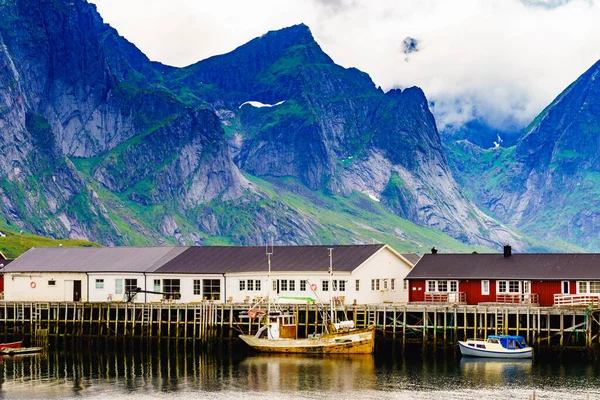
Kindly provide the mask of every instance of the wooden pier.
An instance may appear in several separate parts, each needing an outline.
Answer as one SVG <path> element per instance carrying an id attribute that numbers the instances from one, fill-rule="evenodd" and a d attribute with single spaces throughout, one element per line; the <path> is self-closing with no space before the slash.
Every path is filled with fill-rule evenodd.
<path id="1" fill-rule="evenodd" d="M 215 304 L 210 302 L 195 304 L 156 303 L 0 302 L 0 337 L 30 337 L 32 341 L 41 341 L 40 332 L 54 340 L 65 338 L 92 339 L 97 338 L 142 338 L 162 340 L 193 340 L 206 344 L 225 339 L 234 339 L 241 333 L 255 333 L 259 324 L 247 316 L 248 304 Z M 395 339 L 403 343 L 418 343 L 424 346 L 449 346 L 467 338 L 484 338 L 491 334 L 510 334 L 523 336 L 535 348 L 554 348 L 562 351 L 565 347 L 590 350 L 600 346 L 600 309 L 588 307 L 544 307 L 491 304 L 473 306 L 444 303 L 443 304 L 392 304 L 345 306 L 346 316 L 354 321 L 357 328 L 375 324 L 381 336 Z M 284 305 L 282 309 L 297 314 L 298 333 L 303 335 L 321 331 L 323 308 L 313 305 Z"/>

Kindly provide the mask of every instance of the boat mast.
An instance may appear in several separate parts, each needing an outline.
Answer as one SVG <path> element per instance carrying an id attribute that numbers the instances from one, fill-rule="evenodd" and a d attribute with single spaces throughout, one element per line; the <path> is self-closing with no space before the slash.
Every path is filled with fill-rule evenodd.
<path id="1" fill-rule="evenodd" d="M 268 260 L 268 277 L 267 281 L 268 287 L 268 315 L 270 315 L 271 310 L 272 296 L 271 294 L 272 290 L 271 269 L 271 256 L 273 253 L 273 241 L 271 246 L 271 250 L 269 253 L 268 245 L 268 241 L 267 239 L 266 248 L 266 253 Z"/>
<path id="2" fill-rule="evenodd" d="M 334 322 L 334 308 L 332 292 L 333 290 L 333 284 L 332 277 L 333 273 L 332 266 L 332 254 L 333 248 L 328 248 L 329 254 L 329 289 L 330 311 L 330 320 L 332 325 Z"/>

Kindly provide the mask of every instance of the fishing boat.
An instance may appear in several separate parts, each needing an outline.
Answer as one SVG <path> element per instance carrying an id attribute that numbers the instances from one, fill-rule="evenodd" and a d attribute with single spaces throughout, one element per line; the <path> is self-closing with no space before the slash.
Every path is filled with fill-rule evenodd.
<path id="1" fill-rule="evenodd" d="M 4 343 L 0 343 L 0 350 L 7 349 L 13 349 L 20 348 L 22 343 L 22 341 L 18 341 L 16 342 Z"/>
<path id="2" fill-rule="evenodd" d="M 521 359 L 532 358 L 533 354 L 533 349 L 527 344 L 522 336 L 498 335 L 491 335 L 485 340 L 469 339 L 466 341 L 459 341 L 458 343 L 462 356 L 492 358 L 513 359 Z"/>
<path id="3" fill-rule="evenodd" d="M 273 298 L 270 292 L 268 297 L 267 310 L 251 308 L 247 314 L 252 318 L 258 318 L 261 326 L 255 335 L 240 335 L 241 339 L 252 348 L 261 352 L 276 353 L 334 354 L 369 354 L 374 352 L 375 331 L 374 326 L 358 329 L 354 326 L 354 322 L 348 320 L 337 322 L 333 299 L 330 292 L 329 313 L 323 312 L 323 332 L 315 333 L 303 338 L 298 338 L 298 327 L 295 315 L 284 311 Z M 269 275 L 269 290 L 272 286 L 270 280 L 271 263 L 270 258 L 271 253 L 267 252 Z M 331 279 L 332 273 L 332 249 L 329 249 L 329 258 L 330 262 L 329 273 Z"/>

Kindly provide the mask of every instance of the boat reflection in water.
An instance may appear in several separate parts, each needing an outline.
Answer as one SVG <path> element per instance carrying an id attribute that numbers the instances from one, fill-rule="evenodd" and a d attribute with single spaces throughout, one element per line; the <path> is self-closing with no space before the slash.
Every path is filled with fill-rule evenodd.
<path id="1" fill-rule="evenodd" d="M 259 354 L 250 356 L 241 362 L 238 368 L 247 372 L 249 390 L 261 392 L 283 391 L 294 390 L 300 392 L 311 392 L 318 388 L 323 391 L 347 390 L 354 387 L 360 380 L 362 389 L 376 389 L 376 382 L 374 357 L 370 354 L 359 354 L 345 355 L 341 354 L 315 355 L 291 354 L 284 355 L 278 354 Z"/>
<path id="2" fill-rule="evenodd" d="M 500 385 L 523 380 L 523 378 L 531 375 L 533 370 L 533 361 L 530 359 L 516 359 L 506 360 L 504 359 L 468 358 L 463 357 L 460 361 L 460 366 L 461 374 L 467 377 L 469 376 L 476 377 L 479 384 L 478 386 Z"/>

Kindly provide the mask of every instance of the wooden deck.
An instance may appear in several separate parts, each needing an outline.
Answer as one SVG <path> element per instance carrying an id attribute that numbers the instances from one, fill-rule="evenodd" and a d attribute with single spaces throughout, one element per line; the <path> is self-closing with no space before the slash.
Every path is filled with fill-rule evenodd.
<path id="1" fill-rule="evenodd" d="M 199 304 L 125 303 L 89 303 L 67 302 L 56 303 L 38 302 L 0 302 L 0 335 L 5 337 L 19 335 L 33 337 L 40 332 L 52 339 L 76 338 L 80 339 L 109 338 L 143 338 L 163 340 L 192 340 L 207 344 L 227 338 L 236 339 L 239 334 L 254 334 L 258 328 L 258 323 L 247 316 L 249 304 L 225 304 L 203 303 Z M 378 335 L 397 339 L 404 344 L 409 342 L 440 346 L 451 345 L 468 338 L 484 338 L 491 334 L 511 334 L 524 336 L 533 347 L 548 346 L 572 346 L 583 349 L 600 346 L 600 309 L 589 307 L 537 307 L 533 305 L 500 304 L 494 303 L 473 306 L 460 304 L 428 303 L 424 304 L 390 304 L 345 306 L 348 318 L 354 320 L 356 327 L 366 327 L 373 323 L 378 329 Z M 283 305 L 284 310 L 296 314 L 299 335 L 307 335 L 321 331 L 323 310 L 317 305 Z"/>

